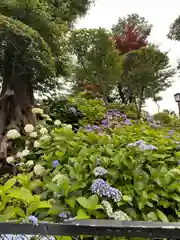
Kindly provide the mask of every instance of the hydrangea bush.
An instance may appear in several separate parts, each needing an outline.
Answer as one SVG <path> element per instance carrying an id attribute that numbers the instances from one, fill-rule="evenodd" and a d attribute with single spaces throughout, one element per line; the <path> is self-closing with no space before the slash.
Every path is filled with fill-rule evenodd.
<path id="1" fill-rule="evenodd" d="M 152 124 L 159 126 L 151 118 L 145 123 L 135 123 L 116 110 L 110 110 L 100 124 L 95 127 L 91 125 L 87 128 L 82 127 L 77 133 L 73 132 L 71 125 L 64 125 L 58 119 L 51 125 L 47 125 L 45 118 L 35 127 L 31 125 L 25 125 L 23 137 L 16 129 L 10 129 L 6 136 L 13 141 L 14 153 L 7 157 L 7 162 L 16 165 L 18 169 L 17 176 L 6 175 L 1 178 L 1 198 L 0 221 L 17 220 L 21 222 L 28 221 L 38 225 L 38 221 L 58 222 L 70 219 L 105 218 L 124 220 L 143 220 L 179 221 L 180 194 L 180 163 L 180 134 L 172 129 L 152 126 Z"/>

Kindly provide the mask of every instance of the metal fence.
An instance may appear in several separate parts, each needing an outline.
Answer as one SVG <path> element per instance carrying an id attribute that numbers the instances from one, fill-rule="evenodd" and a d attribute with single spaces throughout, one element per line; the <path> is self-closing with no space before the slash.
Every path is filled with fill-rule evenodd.
<path id="1" fill-rule="evenodd" d="M 55 224 L 45 223 L 40 223 L 36 226 L 29 224 L 19 224 L 8 222 L 10 223 L 0 223 L 0 240 L 27 240 L 33 239 L 48 240 L 61 239 L 56 236 L 71 236 L 77 240 L 77 236 L 90 236 L 93 240 L 93 236 L 100 237 L 124 237 L 131 238 L 138 237 L 142 238 L 161 239 L 167 238 L 168 239 L 180 239 L 180 223 L 173 223 L 151 222 L 146 222 L 126 221 L 122 222 L 117 220 L 79 220 L 75 221 Z"/>

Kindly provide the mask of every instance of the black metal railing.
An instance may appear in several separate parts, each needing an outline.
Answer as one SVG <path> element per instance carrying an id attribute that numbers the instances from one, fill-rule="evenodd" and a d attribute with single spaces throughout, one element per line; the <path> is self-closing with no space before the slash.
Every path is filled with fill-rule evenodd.
<path id="1" fill-rule="evenodd" d="M 82 235 L 95 236 L 118 237 L 135 237 L 157 239 L 167 238 L 170 239 L 180 239 L 180 223 L 172 223 L 152 222 L 148 222 L 126 221 L 122 222 L 117 220 L 77 220 L 75 221 L 55 224 L 45 223 L 40 223 L 36 226 L 29 224 L 19 224 L 8 222 L 10 223 L 0 223 L 0 240 L 8 240 L 15 239 L 19 240 L 24 239 L 32 239 L 33 236 L 36 236 L 36 239 L 57 239 L 53 236 L 78 236 Z"/>

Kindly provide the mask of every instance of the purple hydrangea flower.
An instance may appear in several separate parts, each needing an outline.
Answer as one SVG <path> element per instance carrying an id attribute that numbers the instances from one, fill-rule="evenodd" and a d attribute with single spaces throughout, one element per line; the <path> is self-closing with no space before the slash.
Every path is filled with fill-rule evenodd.
<path id="1" fill-rule="evenodd" d="M 124 119 L 126 119 L 127 118 L 126 114 L 123 114 L 120 116 Z"/>
<path id="2" fill-rule="evenodd" d="M 131 120 L 129 119 L 125 119 L 124 124 L 128 125 L 132 125 Z"/>
<path id="3" fill-rule="evenodd" d="M 93 172 L 96 177 L 101 176 L 103 176 L 107 174 L 107 170 L 104 168 L 99 166 L 95 168 Z"/>
<path id="4" fill-rule="evenodd" d="M 92 128 L 90 124 L 88 124 L 88 125 L 84 127 L 85 131 L 87 132 L 91 132 L 92 130 Z"/>
<path id="5" fill-rule="evenodd" d="M 55 168 L 60 164 L 58 160 L 54 160 L 52 163 L 52 167 Z"/>
<path id="6" fill-rule="evenodd" d="M 180 160 L 178 160 L 178 165 L 180 165 Z"/>
<path id="7" fill-rule="evenodd" d="M 33 223 L 33 225 L 38 225 L 38 218 L 32 215 L 28 217 L 28 221 Z"/>
<path id="8" fill-rule="evenodd" d="M 98 195 L 102 197 L 106 197 L 110 198 L 115 201 L 117 202 L 121 200 L 122 195 L 120 191 L 117 189 L 111 187 L 107 182 L 102 179 L 96 179 L 92 185 L 91 188 L 92 193 L 98 194 Z"/>
<path id="9" fill-rule="evenodd" d="M 108 119 L 104 119 L 103 121 L 102 119 L 102 123 L 101 121 L 102 125 L 108 125 Z"/>
<path id="10" fill-rule="evenodd" d="M 69 111 L 70 110 L 75 116 L 77 115 L 77 111 L 75 107 L 70 107 Z"/>
<path id="11" fill-rule="evenodd" d="M 101 129 L 98 125 L 94 125 L 91 127 L 95 130 L 101 130 Z"/>
<path id="12" fill-rule="evenodd" d="M 168 133 L 169 135 L 173 135 L 175 131 L 174 130 L 170 130 Z"/>

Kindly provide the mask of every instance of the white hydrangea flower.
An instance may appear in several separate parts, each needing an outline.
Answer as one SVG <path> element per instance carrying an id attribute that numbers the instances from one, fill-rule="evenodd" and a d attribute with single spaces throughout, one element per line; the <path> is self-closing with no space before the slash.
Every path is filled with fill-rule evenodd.
<path id="1" fill-rule="evenodd" d="M 40 148 L 40 142 L 38 141 L 34 141 L 34 147 L 36 148 Z"/>
<path id="2" fill-rule="evenodd" d="M 70 124 L 63 124 L 62 126 L 63 128 L 68 130 L 69 129 L 73 130 L 72 129 L 72 125 Z"/>
<path id="3" fill-rule="evenodd" d="M 54 123 L 54 125 L 59 126 L 61 125 L 61 121 L 59 120 L 55 120 Z"/>
<path id="4" fill-rule="evenodd" d="M 34 165 L 34 161 L 32 160 L 28 160 L 30 161 L 27 161 L 26 165 L 29 167 L 32 167 Z"/>
<path id="5" fill-rule="evenodd" d="M 28 140 L 26 140 L 25 143 L 25 145 L 29 145 L 30 141 Z"/>
<path id="6" fill-rule="evenodd" d="M 40 132 L 43 136 L 43 134 L 47 134 L 48 132 L 48 130 L 44 127 L 43 126 L 40 130 Z"/>
<path id="7" fill-rule="evenodd" d="M 32 113 L 37 114 L 43 115 L 42 114 L 44 113 L 43 109 L 39 108 L 33 108 L 32 111 Z"/>
<path id="8" fill-rule="evenodd" d="M 35 138 L 39 135 L 36 133 L 38 132 L 34 131 L 30 133 L 30 137 Z"/>
<path id="9" fill-rule="evenodd" d="M 40 165 L 35 165 L 34 167 L 34 171 L 35 175 L 40 176 L 42 176 L 44 174 L 45 170 L 46 169 L 42 166 Z"/>
<path id="10" fill-rule="evenodd" d="M 130 221 L 131 219 L 126 213 L 120 210 L 115 212 L 114 211 L 113 218 L 113 219 L 123 221 Z"/>
<path id="11" fill-rule="evenodd" d="M 28 133 L 32 133 L 34 129 L 34 126 L 31 124 L 26 124 L 26 126 L 24 128 L 25 132 Z"/>
<path id="12" fill-rule="evenodd" d="M 52 182 L 58 184 L 56 185 L 60 185 L 67 180 L 68 182 L 68 180 L 67 176 L 66 176 L 62 174 L 59 174 L 55 175 L 55 176 L 52 180 Z"/>
<path id="13" fill-rule="evenodd" d="M 44 114 L 40 115 L 44 118 L 49 119 L 50 117 L 50 116 L 46 114 Z"/>
<path id="14" fill-rule="evenodd" d="M 45 135 L 41 137 L 40 140 L 43 141 L 47 141 L 51 138 L 50 137 L 49 135 Z"/>
<path id="15" fill-rule="evenodd" d="M 7 163 L 9 163 L 10 164 L 15 162 L 15 158 L 12 156 L 10 156 L 6 158 Z"/>
<path id="16" fill-rule="evenodd" d="M 19 132 L 15 129 L 12 129 L 8 131 L 6 135 L 8 139 L 16 139 L 20 137 L 21 136 Z"/>
<path id="17" fill-rule="evenodd" d="M 22 151 L 17 153 L 16 156 L 19 158 L 23 158 L 29 155 L 30 153 L 31 152 L 27 149 L 25 149 Z"/>
<path id="18" fill-rule="evenodd" d="M 113 210 L 111 204 L 107 201 L 103 200 L 102 203 L 102 205 L 108 217 L 111 218 L 113 217 Z"/>

